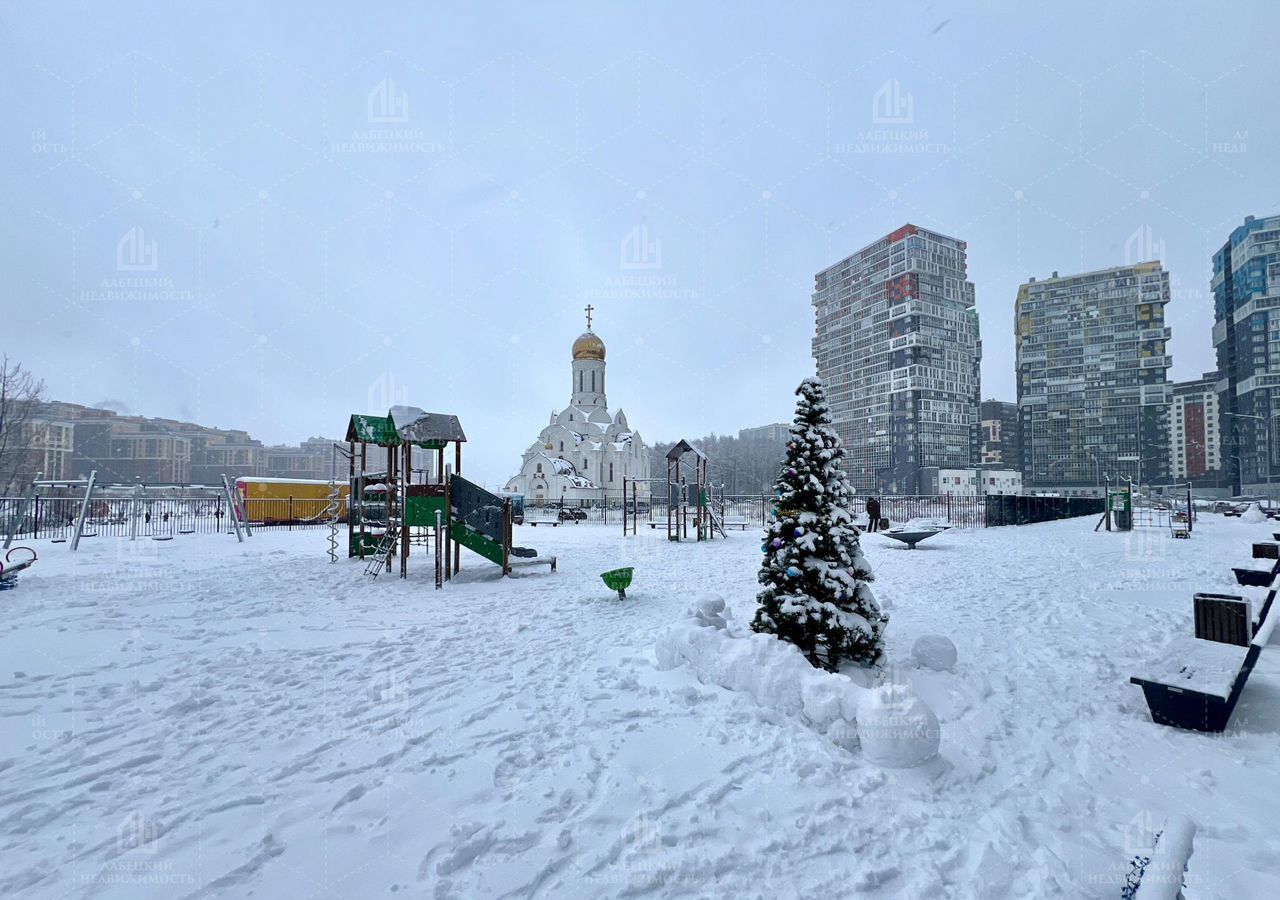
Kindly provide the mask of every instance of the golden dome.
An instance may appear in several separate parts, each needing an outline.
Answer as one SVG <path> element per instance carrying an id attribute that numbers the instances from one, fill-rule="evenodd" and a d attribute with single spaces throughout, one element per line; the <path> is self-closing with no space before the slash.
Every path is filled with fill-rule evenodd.
<path id="1" fill-rule="evenodd" d="M 590 330 L 577 337 L 572 346 L 572 356 L 574 360 L 586 359 L 605 360 L 605 346 L 602 340 Z"/>

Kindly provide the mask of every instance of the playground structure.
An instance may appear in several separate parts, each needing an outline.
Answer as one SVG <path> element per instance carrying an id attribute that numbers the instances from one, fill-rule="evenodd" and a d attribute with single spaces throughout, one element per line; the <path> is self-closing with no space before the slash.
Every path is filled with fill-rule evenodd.
<path id="1" fill-rule="evenodd" d="M 722 512 L 717 514 L 714 490 L 708 478 L 708 457 L 700 450 L 682 438 L 666 453 L 667 471 L 665 481 L 667 501 L 666 525 L 668 541 L 689 540 L 689 521 L 692 516 L 696 541 L 711 540 L 718 531 L 721 538 L 726 538 Z M 645 493 L 647 501 L 650 493 L 649 485 L 664 482 L 659 479 L 623 479 L 623 535 L 638 533 L 639 515 L 639 484 L 646 485 Z M 688 454 L 693 454 L 693 461 L 691 465 L 683 459 Z M 656 528 L 658 523 L 649 521 L 650 528 Z M 694 481 L 688 482 L 691 474 Z"/>
<path id="2" fill-rule="evenodd" d="M 1105 511 L 1095 530 L 1105 524 L 1107 531 L 1131 531 L 1135 529 L 1168 529 L 1173 538 L 1189 539 L 1193 533 L 1196 516 L 1195 503 L 1190 483 L 1174 486 L 1164 497 L 1142 492 L 1131 482 L 1123 482 L 1113 486 L 1108 484 L 1105 489 Z"/>
<path id="3" fill-rule="evenodd" d="M 95 537 L 102 528 L 121 536 L 127 534 L 131 541 L 147 536 L 156 541 L 172 540 L 177 534 L 195 534 L 198 522 L 208 520 L 207 509 L 213 508 L 218 531 L 222 531 L 222 517 L 224 508 L 228 527 L 241 543 L 253 532 L 240 495 L 223 474 L 221 484 L 178 484 L 116 483 L 99 481 L 95 469 L 83 480 L 43 480 L 39 472 L 22 499 L 9 514 L 3 549 L 8 550 L 16 534 L 39 531 L 35 514 L 38 493 L 44 492 L 46 505 L 57 502 L 70 530 L 70 550 L 78 550 L 81 539 Z M 56 544 L 69 539 L 63 536 L 52 538 Z"/>
<path id="4" fill-rule="evenodd" d="M 390 572 L 394 558 L 399 557 L 400 578 L 406 578 L 411 546 L 433 549 L 435 564 L 435 584 L 438 590 L 461 569 L 461 548 L 465 547 L 501 567 L 504 577 L 517 565 L 548 564 L 554 573 L 556 557 L 539 558 L 535 550 L 512 546 L 512 499 L 493 494 L 461 477 L 462 445 L 467 440 L 457 416 L 426 412 L 415 407 L 395 406 L 384 416 L 355 414 L 350 417 L 346 436 L 349 473 L 348 557 L 366 561 L 366 573 L 375 577 L 383 571 Z M 435 470 L 413 468 L 415 447 L 435 454 Z M 370 454 L 385 449 L 385 466 L 379 471 L 369 471 Z M 453 444 L 453 463 L 447 463 L 447 448 Z M 330 492 L 336 520 L 336 489 Z"/>

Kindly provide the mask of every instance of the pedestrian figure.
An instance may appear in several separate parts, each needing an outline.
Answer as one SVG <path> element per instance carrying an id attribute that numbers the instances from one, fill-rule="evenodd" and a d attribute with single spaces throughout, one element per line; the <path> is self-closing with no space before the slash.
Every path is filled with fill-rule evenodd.
<path id="1" fill-rule="evenodd" d="M 868 517 L 868 531 L 875 532 L 879 529 L 880 513 L 880 504 L 877 498 L 872 497 L 867 499 L 866 504 L 866 510 Z"/>

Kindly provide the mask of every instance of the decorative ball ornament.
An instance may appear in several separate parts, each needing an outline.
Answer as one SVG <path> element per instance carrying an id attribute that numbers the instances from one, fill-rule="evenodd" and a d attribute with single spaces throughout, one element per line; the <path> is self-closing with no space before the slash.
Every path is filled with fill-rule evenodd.
<path id="1" fill-rule="evenodd" d="M 798 538 L 802 536 L 805 532 L 803 527 L 798 527 L 794 529 L 794 537 Z"/>
<path id="2" fill-rule="evenodd" d="M 771 546 L 775 549 L 780 549 L 783 543 L 781 538 L 774 538 L 771 542 Z"/>
<path id="3" fill-rule="evenodd" d="M 789 566 L 786 570 L 786 575 L 790 578 L 797 578 L 801 575 L 801 571 L 797 567 L 793 566 Z"/>

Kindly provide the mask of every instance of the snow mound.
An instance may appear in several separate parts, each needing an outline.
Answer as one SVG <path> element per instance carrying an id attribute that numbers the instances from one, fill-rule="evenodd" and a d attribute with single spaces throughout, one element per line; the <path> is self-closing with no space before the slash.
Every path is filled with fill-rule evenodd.
<path id="1" fill-rule="evenodd" d="M 1241 516 L 1241 520 L 1246 523 L 1253 524 L 1259 524 L 1267 521 L 1267 517 L 1258 504 L 1254 502 Z"/>
<path id="2" fill-rule="evenodd" d="M 800 720 L 844 749 L 855 750 L 858 743 L 856 717 L 859 700 L 865 691 L 845 676 L 814 668 L 794 646 L 767 634 L 753 633 L 735 638 L 722 628 L 702 624 L 709 618 L 718 617 L 719 610 L 712 611 L 700 604 L 692 619 L 673 626 L 656 641 L 655 649 L 659 667 L 665 671 L 687 663 L 700 682 L 747 694 L 761 706 Z"/>
<path id="3" fill-rule="evenodd" d="M 909 684 L 890 683 L 864 692 L 857 709 L 858 732 L 864 757 L 886 768 L 908 768 L 920 765 L 936 756 L 940 745 L 940 727 L 936 715 L 915 693 Z"/>
<path id="4" fill-rule="evenodd" d="M 912 647 L 911 654 L 912 661 L 916 666 L 938 671 L 951 671 L 954 667 L 958 657 L 956 645 L 946 636 L 935 634 L 926 634 L 917 639 Z"/>

